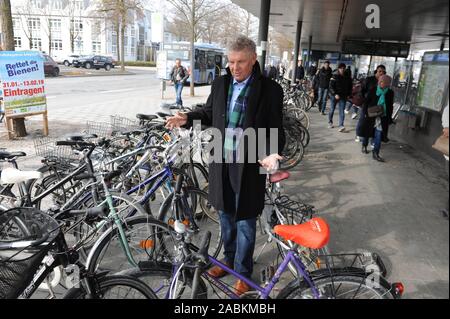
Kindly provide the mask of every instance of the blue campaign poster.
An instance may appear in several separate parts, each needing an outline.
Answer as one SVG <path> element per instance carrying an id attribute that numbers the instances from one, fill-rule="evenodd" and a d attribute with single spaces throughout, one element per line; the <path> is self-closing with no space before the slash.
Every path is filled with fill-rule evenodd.
<path id="1" fill-rule="evenodd" d="M 2 51 L 0 54 L 0 80 L 1 86 L 0 93 L 3 104 L 3 110 L 7 116 L 34 113 L 38 113 L 46 111 L 46 106 L 44 64 L 44 59 L 40 52 L 26 51 Z"/>

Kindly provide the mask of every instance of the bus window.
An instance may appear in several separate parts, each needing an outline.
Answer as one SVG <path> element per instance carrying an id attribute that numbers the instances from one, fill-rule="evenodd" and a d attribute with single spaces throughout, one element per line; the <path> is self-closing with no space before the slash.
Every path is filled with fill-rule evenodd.
<path id="1" fill-rule="evenodd" d="M 195 68 L 197 69 L 201 69 L 201 70 L 206 68 L 206 60 L 205 51 L 200 50 L 196 50 L 196 59 Z"/>
<path id="2" fill-rule="evenodd" d="M 215 67 L 215 53 L 213 52 L 209 52 L 207 58 L 207 69 L 214 69 Z"/>

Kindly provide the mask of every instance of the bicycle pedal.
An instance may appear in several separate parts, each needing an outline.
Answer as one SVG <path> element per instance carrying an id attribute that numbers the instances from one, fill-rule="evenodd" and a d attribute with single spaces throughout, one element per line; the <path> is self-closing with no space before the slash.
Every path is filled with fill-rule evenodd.
<path id="1" fill-rule="evenodd" d="M 265 284 L 263 285 L 268 285 L 270 281 L 273 277 L 275 274 L 275 267 L 271 265 L 269 266 L 267 266 L 261 270 L 261 282 Z"/>

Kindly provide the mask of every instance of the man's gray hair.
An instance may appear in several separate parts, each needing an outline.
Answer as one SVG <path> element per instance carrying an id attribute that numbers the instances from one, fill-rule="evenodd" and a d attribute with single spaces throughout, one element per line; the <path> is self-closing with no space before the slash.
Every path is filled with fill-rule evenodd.
<path id="1" fill-rule="evenodd" d="M 256 45 L 254 41 L 246 36 L 240 35 L 235 40 L 230 43 L 228 47 L 228 51 L 235 51 L 235 52 L 247 50 L 253 53 L 256 53 Z"/>

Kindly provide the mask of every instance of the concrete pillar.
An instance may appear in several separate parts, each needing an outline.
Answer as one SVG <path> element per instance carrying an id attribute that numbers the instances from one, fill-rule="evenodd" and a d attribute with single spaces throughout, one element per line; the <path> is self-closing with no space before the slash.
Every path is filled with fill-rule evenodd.
<path id="1" fill-rule="evenodd" d="M 260 15 L 259 31 L 258 38 L 258 44 L 261 50 L 258 55 L 258 61 L 260 65 L 262 73 L 264 71 L 268 42 L 269 20 L 270 16 L 270 12 L 271 0 L 261 0 Z"/>
<path id="2" fill-rule="evenodd" d="M 310 66 L 311 68 L 311 57 L 312 41 L 312 35 L 310 35 L 309 38 L 308 48 L 307 57 L 307 64 L 305 65 L 306 68 L 306 66 L 307 65 L 309 69 Z"/>
<path id="3" fill-rule="evenodd" d="M 295 83 L 296 75 L 296 70 L 298 62 L 300 45 L 302 28 L 302 21 L 298 21 L 297 24 L 296 37 L 294 49 L 294 67 L 292 73 L 292 78 L 291 76 L 292 83 Z"/>

